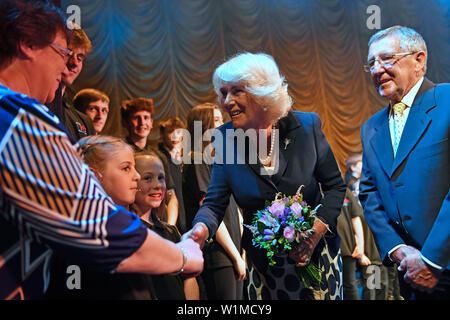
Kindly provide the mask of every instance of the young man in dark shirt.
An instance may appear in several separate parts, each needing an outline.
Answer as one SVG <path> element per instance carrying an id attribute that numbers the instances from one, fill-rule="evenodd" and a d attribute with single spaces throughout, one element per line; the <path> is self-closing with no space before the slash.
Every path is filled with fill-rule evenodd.
<path id="1" fill-rule="evenodd" d="M 158 145 L 159 151 L 165 155 L 168 161 L 169 166 L 169 170 L 175 185 L 175 190 L 179 205 L 177 225 L 180 232 L 183 233 L 187 231 L 183 196 L 182 191 L 182 172 L 180 147 L 182 139 L 182 131 L 177 129 L 184 129 L 185 127 L 184 123 L 177 117 L 173 118 L 170 118 L 160 124 L 159 128 L 162 141 Z"/>
<path id="2" fill-rule="evenodd" d="M 81 112 L 89 117 L 92 121 L 96 134 L 100 134 L 104 128 L 106 123 L 109 112 L 109 106 L 110 100 L 108 96 L 103 92 L 92 88 L 81 89 L 74 97 L 73 100 L 73 105 L 75 109 Z"/>
<path id="3" fill-rule="evenodd" d="M 142 97 L 123 101 L 121 107 L 122 124 L 128 130 L 128 135 L 125 140 L 138 152 L 151 150 L 157 153 L 163 161 L 165 167 L 169 167 L 169 161 L 165 155 L 153 148 L 148 143 L 148 136 L 152 128 L 153 124 L 152 114 L 154 114 L 153 99 L 152 99 Z M 167 199 L 167 205 L 166 216 L 164 221 L 172 225 L 176 225 L 178 219 L 179 201 L 175 192 L 175 185 L 171 173 L 166 171 L 166 181 L 167 189 L 165 198 Z"/>
<path id="4" fill-rule="evenodd" d="M 78 26 L 73 23 L 72 34 L 68 47 L 73 53 L 69 58 L 67 64 L 67 68 L 63 74 L 62 80 L 58 89 L 55 95 L 55 99 L 47 105 L 52 112 L 60 119 L 74 140 L 77 141 L 83 137 L 96 134 L 92 121 L 88 116 L 73 107 L 65 95 L 66 89 L 71 86 L 78 77 L 82 70 L 84 60 L 92 48 L 92 44 L 84 31 Z"/>

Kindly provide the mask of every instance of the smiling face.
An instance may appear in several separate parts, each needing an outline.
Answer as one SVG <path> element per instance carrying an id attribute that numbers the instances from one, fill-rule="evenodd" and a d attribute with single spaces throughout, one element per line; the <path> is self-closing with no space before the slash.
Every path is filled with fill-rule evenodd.
<path id="1" fill-rule="evenodd" d="M 73 84 L 73 83 L 77 78 L 81 72 L 83 67 L 83 63 L 86 55 L 86 50 L 83 48 L 70 48 L 73 52 L 73 54 L 69 60 L 67 64 L 67 69 L 65 73 L 64 74 L 63 81 L 66 86 L 69 86 Z"/>
<path id="2" fill-rule="evenodd" d="M 423 68 L 425 61 L 425 55 L 422 51 L 409 55 L 399 56 L 391 67 L 385 67 L 376 61 L 371 74 L 372 80 L 377 90 L 380 95 L 387 98 L 394 103 L 399 102 L 410 90 L 423 75 Z M 408 51 L 400 49 L 400 40 L 395 36 L 388 36 L 372 43 L 369 48 L 368 61 L 379 57 L 386 54 L 394 54 Z"/>
<path id="3" fill-rule="evenodd" d="M 222 106 L 230 116 L 234 127 L 246 130 L 251 128 L 256 129 L 267 128 L 271 123 L 266 119 L 264 109 L 259 104 L 255 102 L 242 84 L 238 83 L 224 83 L 220 90 L 221 96 L 220 98 Z"/>
<path id="4" fill-rule="evenodd" d="M 31 59 L 26 62 L 31 64 L 28 69 L 32 70 L 31 78 L 32 76 L 31 82 L 33 86 L 30 90 L 30 95 L 43 103 L 48 103 L 54 100 L 56 90 L 57 90 L 62 79 L 63 75 L 66 70 L 66 62 L 62 52 L 56 47 L 49 46 L 39 49 L 33 50 L 34 52 Z M 67 48 L 67 40 L 63 33 L 60 30 L 56 35 L 53 43 L 63 48 Z"/>
<path id="5" fill-rule="evenodd" d="M 98 101 L 91 102 L 89 103 L 84 112 L 92 121 L 96 133 L 100 133 L 103 129 L 105 125 L 108 116 L 109 110 L 109 106 L 108 102 L 100 100 L 96 100 Z"/>
<path id="6" fill-rule="evenodd" d="M 125 122 L 125 126 L 127 129 L 131 138 L 145 138 L 149 135 L 152 128 L 153 122 L 150 112 L 143 110 L 134 113 L 129 116 L 129 119 Z"/>
<path id="7" fill-rule="evenodd" d="M 136 168 L 141 176 L 141 180 L 139 182 L 139 190 L 136 195 L 135 203 L 143 213 L 149 209 L 158 208 L 163 200 L 166 190 L 164 167 L 160 159 L 154 156 L 148 155 L 140 155 L 136 157 Z"/>
<path id="8" fill-rule="evenodd" d="M 101 184 L 105 191 L 112 199 L 117 204 L 126 207 L 133 203 L 135 201 L 135 197 L 140 176 L 135 168 L 134 152 L 130 148 L 126 148 L 115 153 L 107 160 L 103 169 L 101 170 L 96 170 L 98 176 Z"/>

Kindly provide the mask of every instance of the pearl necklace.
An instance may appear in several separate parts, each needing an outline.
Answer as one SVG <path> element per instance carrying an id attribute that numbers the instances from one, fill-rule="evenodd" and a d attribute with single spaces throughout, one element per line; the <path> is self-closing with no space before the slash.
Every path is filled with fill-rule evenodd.
<path id="1" fill-rule="evenodd" d="M 258 157 L 261 163 L 265 166 L 266 166 L 270 163 L 272 159 L 272 155 L 274 147 L 275 141 L 275 133 L 274 131 L 276 127 L 275 125 L 272 126 L 271 137 L 271 144 L 269 153 L 266 158 L 262 159 L 261 159 L 258 154 Z"/>

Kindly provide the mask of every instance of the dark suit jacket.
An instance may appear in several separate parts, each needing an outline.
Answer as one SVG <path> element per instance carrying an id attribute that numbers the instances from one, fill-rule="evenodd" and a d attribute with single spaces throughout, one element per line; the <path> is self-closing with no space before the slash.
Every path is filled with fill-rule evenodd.
<path id="1" fill-rule="evenodd" d="M 63 101 L 63 106 L 65 110 L 65 115 L 64 117 L 65 121 L 65 125 L 68 131 L 75 140 L 78 141 L 82 138 L 89 136 L 97 135 L 93 125 L 92 120 L 85 114 L 79 111 L 72 106 L 68 105 L 67 103 Z"/>
<path id="2" fill-rule="evenodd" d="M 366 218 L 372 230 L 382 258 L 388 264 L 387 253 L 398 244 L 406 244 L 418 248 L 426 259 L 444 268 L 449 269 L 450 255 L 449 152 L 450 96 L 450 84 L 441 84 L 436 86 L 425 78 L 412 106 L 401 139 L 395 159 L 394 158 L 388 123 L 389 107 L 375 114 L 361 127 L 361 138 L 363 146 L 363 167 L 360 185 L 360 198 Z"/>
<path id="3" fill-rule="evenodd" d="M 323 207 L 318 210 L 318 216 L 328 225 L 333 233 L 327 233 L 329 241 L 330 250 L 336 254 L 339 247 L 339 238 L 336 231 L 337 219 L 340 213 L 346 189 L 331 149 L 322 132 L 320 118 L 314 113 L 307 113 L 290 111 L 287 116 L 279 121 L 279 165 L 278 172 L 272 176 L 261 175 L 262 166 L 259 161 L 255 164 L 249 164 L 248 153 L 243 154 L 238 151 L 236 139 L 226 138 L 226 130 L 234 131 L 231 121 L 217 129 L 215 135 L 220 134 L 224 141 L 222 149 L 216 144 L 216 152 L 212 175 L 206 197 L 192 224 L 203 222 L 207 225 L 212 236 L 215 232 L 222 219 L 232 193 L 238 205 L 244 211 L 244 224 L 250 224 L 255 212 L 264 208 L 266 199 L 272 201 L 278 192 L 288 195 L 294 195 L 300 185 L 304 185 L 302 192 L 305 200 L 313 208 L 322 202 Z M 254 263 L 261 263 L 265 265 L 267 261 L 263 250 L 254 248 L 251 244 L 251 232 L 244 227 L 243 245 Z M 245 159 L 245 164 L 236 163 L 238 159 Z M 320 191 L 319 182 L 324 194 L 323 199 Z M 291 142 L 286 146 L 285 142 L 287 138 Z M 224 160 L 233 158 L 233 163 Z M 225 164 L 219 164 L 221 158 Z M 227 153 L 232 153 L 234 157 Z"/>
<path id="4" fill-rule="evenodd" d="M 72 143 L 76 143 L 82 138 L 88 136 L 97 135 L 95 130 L 91 119 L 85 114 L 81 112 L 76 109 L 63 97 L 62 90 L 62 83 L 55 93 L 55 97 L 53 101 L 47 105 L 50 110 L 61 120 L 65 127 L 65 130 L 69 137 Z"/>

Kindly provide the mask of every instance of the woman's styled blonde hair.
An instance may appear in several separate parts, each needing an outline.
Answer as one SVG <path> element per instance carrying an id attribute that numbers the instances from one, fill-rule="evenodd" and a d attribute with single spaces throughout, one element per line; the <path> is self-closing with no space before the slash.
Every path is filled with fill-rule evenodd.
<path id="1" fill-rule="evenodd" d="M 246 91 L 250 94 L 254 101 L 263 107 L 268 114 L 269 118 L 275 121 L 287 115 L 287 113 L 291 108 L 293 103 L 291 98 L 288 93 L 288 86 L 284 78 L 280 73 L 277 65 L 272 56 L 262 53 L 255 54 L 246 52 L 242 53 L 236 55 L 217 67 L 213 75 L 213 85 L 220 104 L 222 94 L 219 89 L 226 83 L 238 83 L 244 86 Z"/>
<path id="2" fill-rule="evenodd" d="M 131 150 L 134 154 L 134 149 L 122 139 L 115 137 L 103 135 L 97 135 L 95 136 L 91 136 L 85 137 L 79 140 L 78 145 L 81 150 L 81 154 L 84 161 L 89 167 L 99 172 L 101 172 L 106 165 L 106 163 L 113 155 L 126 149 Z"/>

